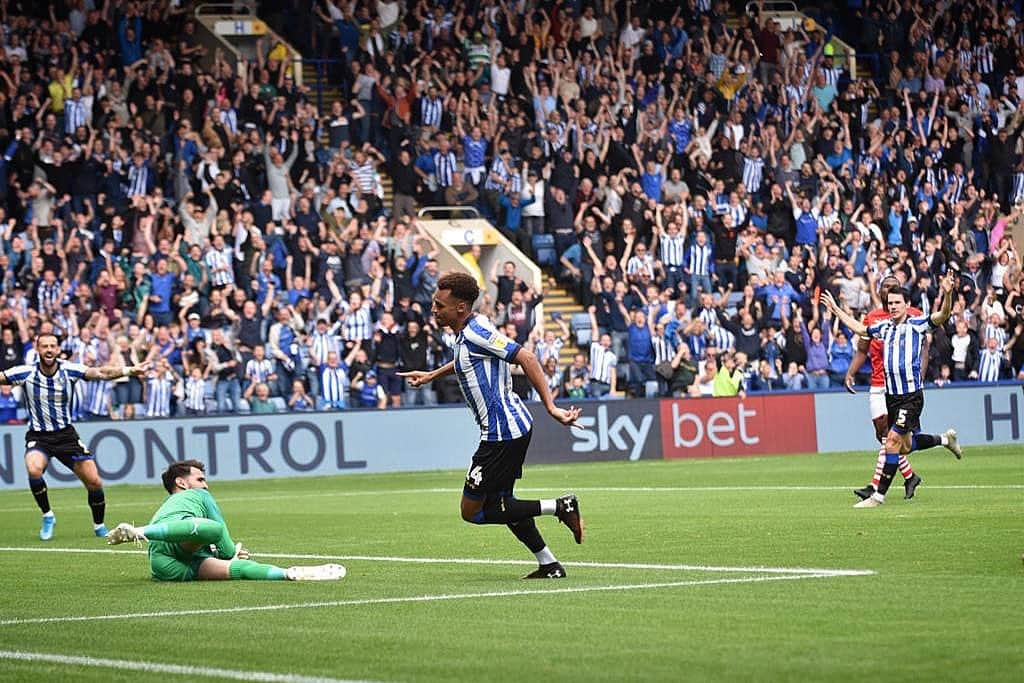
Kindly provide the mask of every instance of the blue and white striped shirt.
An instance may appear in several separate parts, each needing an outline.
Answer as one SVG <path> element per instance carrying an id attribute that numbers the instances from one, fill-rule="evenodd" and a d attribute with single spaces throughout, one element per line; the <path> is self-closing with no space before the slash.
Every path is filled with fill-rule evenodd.
<path id="1" fill-rule="evenodd" d="M 727 329 L 718 325 L 713 325 L 708 330 L 709 341 L 713 342 L 714 346 L 721 351 L 726 351 L 733 350 L 735 346 L 735 335 Z"/>
<path id="2" fill-rule="evenodd" d="M 273 374 L 274 368 L 272 361 L 266 358 L 261 361 L 259 361 L 254 358 L 248 361 L 246 365 L 245 372 L 246 376 L 252 378 L 252 382 L 255 384 L 265 383 L 270 375 Z"/>
<path id="3" fill-rule="evenodd" d="M 998 351 L 991 351 L 986 348 L 981 351 L 979 358 L 979 364 L 978 381 L 983 382 L 997 382 L 1000 378 L 1000 370 L 1002 362 L 1002 354 Z"/>
<path id="4" fill-rule="evenodd" d="M 146 164 L 139 166 L 133 164 L 129 170 L 129 186 L 127 194 L 130 197 L 147 194 L 147 187 L 149 170 Z"/>
<path id="5" fill-rule="evenodd" d="M 553 357 L 559 361 L 559 355 L 561 350 L 564 345 L 564 340 L 560 337 L 556 337 L 554 341 L 549 345 L 543 340 L 537 342 L 535 352 L 539 362 L 543 365 L 549 357 Z"/>
<path id="6" fill-rule="evenodd" d="M 668 267 L 682 267 L 684 263 L 686 238 L 682 233 L 678 233 L 675 237 L 665 234 L 661 236 L 659 243 L 661 259 L 663 266 Z"/>
<path id="7" fill-rule="evenodd" d="M 423 126 L 437 128 L 441 125 L 443 109 L 443 100 L 440 98 L 433 98 L 426 97 L 420 100 L 420 118 Z"/>
<path id="8" fill-rule="evenodd" d="M 348 309 L 343 324 L 342 338 L 348 341 L 360 341 L 371 339 L 373 335 L 373 326 L 371 306 L 370 302 L 364 301 L 359 309 L 354 310 Z"/>
<path id="9" fill-rule="evenodd" d="M 485 316 L 474 314 L 457 337 L 455 347 L 454 370 L 464 397 L 480 427 L 482 441 L 508 441 L 524 436 L 532 429 L 532 417 L 519 396 L 513 392 L 510 365 L 521 345 L 497 331 Z"/>
<path id="10" fill-rule="evenodd" d="M 205 389 L 206 381 L 202 378 L 196 379 L 191 377 L 186 381 L 185 392 L 185 407 L 198 412 L 205 412 Z"/>
<path id="11" fill-rule="evenodd" d="M 233 256 L 233 249 L 228 246 L 224 246 L 222 250 L 211 248 L 206 254 L 204 259 L 210 271 L 211 284 L 216 287 L 222 287 L 230 284 L 234 284 L 234 276 L 232 260 Z M 228 269 L 223 269 L 225 265 Z"/>
<path id="12" fill-rule="evenodd" d="M 72 135 L 78 127 L 86 125 L 86 117 L 85 104 L 80 100 L 76 101 L 68 98 L 65 102 L 65 131 L 67 135 Z"/>
<path id="13" fill-rule="evenodd" d="M 75 384 L 83 379 L 88 368 L 81 364 L 58 361 L 56 372 L 51 376 L 45 375 L 40 369 L 39 364 L 14 366 L 4 373 L 10 385 L 24 385 L 25 399 L 29 414 L 29 429 L 33 431 L 55 432 L 70 426 L 72 421 L 72 405 Z"/>
<path id="14" fill-rule="evenodd" d="M 111 403 L 111 398 L 113 386 L 112 382 L 107 380 L 83 381 L 86 389 L 86 409 L 91 415 L 108 416 Z"/>
<path id="15" fill-rule="evenodd" d="M 341 345 L 337 332 L 340 327 L 340 322 L 334 325 L 325 332 L 314 331 L 311 336 L 310 345 L 310 354 L 315 357 L 317 364 L 325 362 L 329 353 L 332 351 L 341 354 Z"/>
<path id="16" fill-rule="evenodd" d="M 147 417 L 170 417 L 170 401 L 174 385 L 173 376 L 168 372 L 151 377 L 147 380 L 146 413 Z"/>
<path id="17" fill-rule="evenodd" d="M 761 187 L 765 162 L 762 158 L 754 158 L 746 157 L 744 160 L 743 179 L 743 183 L 748 192 L 755 194 L 759 192 Z"/>
<path id="18" fill-rule="evenodd" d="M 437 183 L 440 188 L 446 188 L 452 185 L 457 166 L 457 160 L 454 152 L 450 151 L 446 153 L 438 152 L 434 154 L 435 176 L 436 174 Z"/>
<path id="19" fill-rule="evenodd" d="M 348 367 L 345 363 L 340 363 L 335 369 L 325 364 L 321 368 L 320 394 L 323 399 L 328 402 L 335 405 L 346 405 L 349 386 Z"/>
<path id="20" fill-rule="evenodd" d="M 592 342 L 590 352 L 590 371 L 592 380 L 607 384 L 611 383 L 612 375 L 616 372 L 617 360 L 616 353 L 610 348 L 606 349 L 597 342 Z"/>
<path id="21" fill-rule="evenodd" d="M 711 246 L 708 244 L 703 245 L 693 244 L 688 251 L 688 268 L 691 274 L 707 276 L 713 271 L 712 265 L 713 255 Z"/>
<path id="22" fill-rule="evenodd" d="M 921 350 L 926 335 L 934 328 L 929 316 L 909 317 L 903 322 L 896 324 L 890 318 L 868 327 L 868 335 L 883 341 L 883 367 L 887 394 L 897 396 L 912 394 L 922 389 L 923 385 L 921 378 Z"/>

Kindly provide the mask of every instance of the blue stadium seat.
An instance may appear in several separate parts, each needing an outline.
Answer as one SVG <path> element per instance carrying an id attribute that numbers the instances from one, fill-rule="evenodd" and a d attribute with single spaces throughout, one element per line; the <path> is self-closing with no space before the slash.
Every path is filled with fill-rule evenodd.
<path id="1" fill-rule="evenodd" d="M 557 263 L 558 258 L 553 235 L 541 234 L 532 236 L 532 244 L 536 263 L 542 267 L 552 267 Z"/>
<path id="2" fill-rule="evenodd" d="M 570 322 L 571 330 L 575 336 L 577 345 L 582 348 L 590 344 L 593 338 L 593 332 L 591 329 L 591 324 L 589 314 L 585 313 L 573 313 Z"/>

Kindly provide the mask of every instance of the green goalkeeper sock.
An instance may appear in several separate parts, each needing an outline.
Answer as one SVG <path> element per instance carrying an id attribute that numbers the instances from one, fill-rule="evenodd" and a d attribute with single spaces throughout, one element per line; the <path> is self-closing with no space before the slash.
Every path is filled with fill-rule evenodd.
<path id="1" fill-rule="evenodd" d="M 140 529 L 146 539 L 176 543 L 185 543 L 196 542 L 205 545 L 216 544 L 220 557 L 227 559 L 233 557 L 235 552 L 234 543 L 230 537 L 226 525 L 212 520 L 200 518 L 190 518 L 183 520 L 172 521 L 145 526 Z"/>
<path id="2" fill-rule="evenodd" d="M 273 565 L 264 564 L 248 560 L 232 560 L 229 566 L 229 575 L 232 580 L 284 580 L 286 577 L 284 569 Z"/>

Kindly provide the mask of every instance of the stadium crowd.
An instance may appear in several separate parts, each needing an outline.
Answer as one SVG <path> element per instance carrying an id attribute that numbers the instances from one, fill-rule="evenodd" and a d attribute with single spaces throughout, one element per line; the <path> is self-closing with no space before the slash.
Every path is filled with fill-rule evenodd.
<path id="1" fill-rule="evenodd" d="M 850 2 L 838 14 L 784 29 L 757 7 L 751 17 L 719 0 L 591 2 L 367 0 L 267 3 L 282 32 L 302 53 L 327 58 L 329 79 L 346 96 L 319 113 L 309 84 L 298 86 L 284 45 L 260 41 L 248 63 L 203 48 L 189 5 L 169 0 L 13 0 L 4 5 L 0 79 L 0 217 L 3 227 L 0 371 L 33 359 L 34 333 L 57 331 L 68 359 L 89 364 L 157 362 L 150 378 L 80 383 L 80 418 L 421 405 L 460 400 L 457 384 L 407 389 L 397 371 L 435 368 L 451 359 L 452 335 L 430 319 L 439 247 L 413 217 L 419 204 L 475 205 L 508 237 L 574 289 L 591 324 L 546 334 L 533 309 L 543 299 L 509 269 L 491 273 L 498 295 L 479 304 L 508 334 L 536 351 L 558 396 L 715 395 L 841 386 L 856 345 L 847 329 L 821 312 L 815 293 L 826 288 L 858 315 L 878 305 L 877 285 L 888 274 L 898 277 L 925 313 L 935 305 L 937 277 L 951 268 L 960 272 L 954 316 L 932 339 L 928 378 L 934 385 L 1024 377 L 1024 279 L 1014 237 L 1024 236 L 1024 27 L 1014 6 L 996 2 Z M 845 40 L 874 57 L 856 65 L 835 46 L 831 26 L 846 26 Z M 559 352 L 571 333 L 592 343 L 562 368 Z M 15 419 L 19 396 L 2 389 L 0 419 Z M 393 197 L 386 203 L 382 173 L 391 178 Z"/>

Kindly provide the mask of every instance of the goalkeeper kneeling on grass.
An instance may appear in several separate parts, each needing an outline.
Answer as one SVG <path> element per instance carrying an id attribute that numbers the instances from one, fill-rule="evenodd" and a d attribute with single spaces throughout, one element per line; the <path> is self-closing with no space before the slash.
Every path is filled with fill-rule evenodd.
<path id="1" fill-rule="evenodd" d="M 164 487 L 170 495 L 146 526 L 136 527 L 127 523 L 121 523 L 107 535 L 109 545 L 131 542 L 147 541 L 152 579 L 162 581 L 223 580 L 335 580 L 345 577 L 345 567 L 335 564 L 282 568 L 249 560 L 249 552 L 231 539 L 226 523 L 217 504 L 208 489 L 203 463 L 196 460 L 187 460 L 171 464 L 162 476 Z"/>

